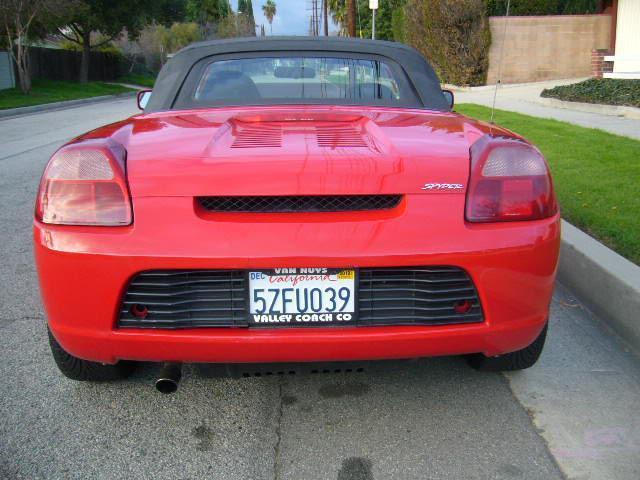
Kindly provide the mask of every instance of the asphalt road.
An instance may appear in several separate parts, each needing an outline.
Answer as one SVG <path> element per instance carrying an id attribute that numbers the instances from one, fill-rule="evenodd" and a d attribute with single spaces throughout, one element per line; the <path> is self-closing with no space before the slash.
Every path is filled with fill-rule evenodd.
<path id="1" fill-rule="evenodd" d="M 560 286 L 554 299 L 548 345 L 539 364 L 531 370 L 508 375 L 476 373 L 457 357 L 376 364 L 362 372 L 212 380 L 187 367 L 178 393 L 163 397 L 151 386 L 158 368 L 146 364 L 128 381 L 111 384 L 74 383 L 60 376 L 50 356 L 31 250 L 31 220 L 36 187 L 45 162 L 58 145 L 81 132 L 134 113 L 133 100 L 128 99 L 4 120 L 0 120 L 0 268 L 0 478 L 107 479 L 358 479 L 473 479 L 640 478 L 640 361 Z"/>

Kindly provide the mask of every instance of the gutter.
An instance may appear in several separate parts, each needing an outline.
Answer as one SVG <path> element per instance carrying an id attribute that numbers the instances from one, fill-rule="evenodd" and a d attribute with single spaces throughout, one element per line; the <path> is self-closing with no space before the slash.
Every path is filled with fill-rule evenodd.
<path id="1" fill-rule="evenodd" d="M 563 220 L 560 259 L 558 271 L 558 280 L 569 289 L 603 321 L 624 339 L 636 353 L 640 355 L 640 267 L 626 259 L 569 223 Z"/>

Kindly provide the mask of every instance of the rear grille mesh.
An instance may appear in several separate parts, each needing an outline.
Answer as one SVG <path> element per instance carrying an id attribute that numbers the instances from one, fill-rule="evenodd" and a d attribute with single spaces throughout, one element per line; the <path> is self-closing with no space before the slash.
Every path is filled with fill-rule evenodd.
<path id="1" fill-rule="evenodd" d="M 386 325 L 438 324 L 479 322 L 483 320 L 479 299 L 473 283 L 466 272 L 456 267 L 406 267 L 398 268 L 361 269 L 359 280 L 359 320 L 361 324 Z M 455 309 L 457 305 L 468 312 L 458 313 Z"/>
<path id="2" fill-rule="evenodd" d="M 169 270 L 167 271 L 152 271 L 140 273 L 132 280 L 127 289 L 120 313 L 120 327 L 174 328 L 232 326 L 246 322 L 246 299 L 248 287 L 245 272 L 234 270 Z M 142 312 L 147 314 L 142 319 Z"/>
<path id="3" fill-rule="evenodd" d="M 198 201 L 205 210 L 215 212 L 262 213 L 330 212 L 383 210 L 395 208 L 402 199 L 402 195 L 322 195 L 318 196 L 226 196 L 198 197 Z"/>
<path id="4" fill-rule="evenodd" d="M 118 325 L 122 327 L 153 328 L 247 327 L 248 289 L 247 272 L 240 270 L 165 270 L 143 272 L 134 277 L 128 286 L 121 305 Z M 360 268 L 357 288 L 359 312 L 358 326 L 398 325 L 437 325 L 482 322 L 483 316 L 478 294 L 472 281 L 465 271 L 456 267 L 433 267 Z"/>

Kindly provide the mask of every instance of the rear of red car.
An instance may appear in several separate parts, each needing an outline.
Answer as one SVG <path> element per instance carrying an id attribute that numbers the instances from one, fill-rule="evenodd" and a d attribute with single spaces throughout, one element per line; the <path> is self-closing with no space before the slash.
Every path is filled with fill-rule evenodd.
<path id="1" fill-rule="evenodd" d="M 43 175 L 34 224 L 36 258 L 52 339 L 60 352 L 84 361 L 112 364 L 124 360 L 221 363 L 347 361 L 479 353 L 481 359 L 523 350 L 544 336 L 559 249 L 559 218 L 547 165 L 537 149 L 509 132 L 466 119 L 452 112 L 384 105 L 265 105 L 166 110 L 149 113 L 89 133 L 57 151 Z M 263 69 L 252 78 L 260 93 L 282 91 L 278 80 L 262 85 Z M 275 68 L 274 78 L 293 73 Z M 233 85 L 245 79 L 235 74 Z"/>

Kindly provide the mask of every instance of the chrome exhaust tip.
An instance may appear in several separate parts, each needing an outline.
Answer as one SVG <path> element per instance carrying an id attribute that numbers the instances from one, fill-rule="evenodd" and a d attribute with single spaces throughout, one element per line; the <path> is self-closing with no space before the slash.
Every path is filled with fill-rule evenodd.
<path id="1" fill-rule="evenodd" d="M 169 394 L 176 392 L 182 375 L 182 364 L 178 363 L 164 363 L 159 376 L 155 383 L 155 387 L 160 393 Z"/>

